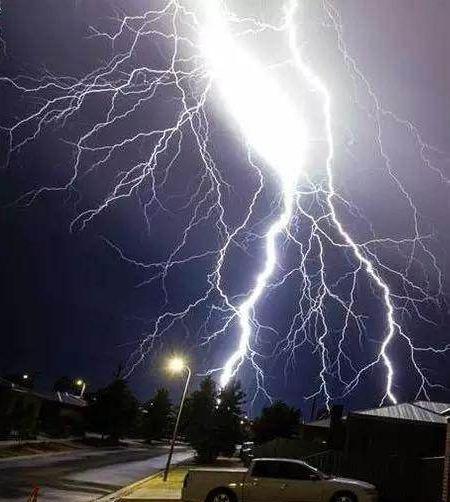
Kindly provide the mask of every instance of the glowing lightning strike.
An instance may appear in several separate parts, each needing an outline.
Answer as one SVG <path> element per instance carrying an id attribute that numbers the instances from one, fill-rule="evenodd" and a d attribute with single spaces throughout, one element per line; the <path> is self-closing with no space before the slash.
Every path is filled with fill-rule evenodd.
<path id="1" fill-rule="evenodd" d="M 433 233 L 422 224 L 419 211 L 384 141 L 383 122 L 388 120 L 409 135 L 419 165 L 448 186 L 441 164 L 449 155 L 427 144 L 415 124 L 385 109 L 345 46 L 340 17 L 331 0 L 307 3 L 296 0 L 273 2 L 278 11 L 269 13 L 278 22 L 268 23 L 262 8 L 257 18 L 235 13 L 224 0 L 161 0 L 144 12 L 120 18 L 111 33 L 90 26 L 92 43 L 108 44 L 111 53 L 102 58 L 102 63 L 81 76 L 59 76 L 47 70 L 39 75 L 0 76 L 0 87 L 18 108 L 8 117 L 1 117 L 0 139 L 6 139 L 4 165 L 20 164 L 38 143 L 54 140 L 69 151 L 63 183 L 49 171 L 47 181 L 25 189 L 14 203 L 28 206 L 45 194 L 56 195 L 63 192 L 76 208 L 70 230 L 80 231 L 126 204 L 137 204 L 150 244 L 139 247 L 145 258 L 127 253 L 120 242 L 101 236 L 113 254 L 143 275 L 136 287 L 159 289 L 160 304 L 150 304 L 154 317 L 144 321 L 144 330 L 136 341 L 126 369 L 129 375 L 167 337 L 181 328 L 192 345 L 227 344 L 225 356 L 220 350 L 220 361 L 204 361 L 204 373 L 220 373 L 220 385 L 224 387 L 247 365 L 254 370 L 257 391 L 269 396 L 265 386 L 266 363 L 285 356 L 285 374 L 291 366 L 299 369 L 305 354 L 314 366 L 314 376 L 302 386 L 305 396 L 319 395 L 326 405 L 354 391 L 364 378 L 380 380 L 373 370 L 382 369 L 381 401 L 397 402 L 396 379 L 405 360 L 417 379 L 417 394 L 429 398 L 428 391 L 440 387 L 420 357 L 444 357 L 450 350 L 445 340 L 423 345 L 413 337 L 412 318 L 434 329 L 443 287 L 442 273 L 429 245 Z M 345 183 L 359 176 L 348 170 L 341 179 L 340 163 L 352 165 L 354 129 L 348 116 L 340 127 L 333 85 L 307 59 L 300 37 L 304 35 L 298 24 L 300 7 L 311 9 L 334 40 L 327 49 L 338 61 L 333 70 L 350 78 L 349 107 L 360 110 L 369 126 L 369 147 L 381 169 L 374 174 L 395 192 L 396 202 L 410 216 L 411 227 L 385 237 L 361 207 L 361 201 Z M 250 286 L 234 285 L 234 250 L 251 259 L 261 250 L 263 259 L 256 262 Z M 223 138 L 212 126 L 211 107 L 216 120 L 220 104 L 239 129 L 244 145 L 243 151 L 235 136 Z M 269 297 L 277 309 L 281 298 L 292 310 L 282 319 L 267 321 L 261 310 Z M 230 169 L 216 151 L 230 146 L 239 152 L 238 164 Z M 165 230 L 166 218 L 172 219 L 156 250 L 150 241 L 161 227 Z M 343 128 L 352 138 L 341 150 L 339 133 Z M 268 58 L 261 49 L 268 41 L 278 48 Z M 276 198 L 272 193 L 271 172 L 275 174 Z M 247 1 L 235 8 L 247 12 Z M 184 287 L 193 273 L 196 280 Z M 86 190 L 87 182 L 96 190 Z"/>
<path id="2" fill-rule="evenodd" d="M 339 220 L 333 202 L 335 191 L 333 181 L 332 165 L 334 156 L 334 144 L 332 131 L 331 108 L 331 98 L 329 93 L 325 86 L 322 82 L 303 61 L 299 52 L 296 37 L 296 30 L 293 23 L 294 15 L 298 6 L 298 0 L 292 0 L 288 12 L 290 45 L 298 69 L 317 91 L 322 96 L 326 135 L 328 147 L 328 154 L 326 162 L 328 181 L 328 192 L 327 199 L 330 211 L 331 218 L 339 233 L 347 245 L 351 247 L 357 260 L 362 264 L 369 275 L 382 292 L 386 309 L 387 333 L 385 339 L 381 345 L 380 356 L 382 358 L 387 369 L 387 375 L 386 396 L 394 403 L 398 403 L 392 389 L 394 373 L 393 366 L 388 356 L 387 351 L 388 346 L 394 336 L 396 327 L 394 316 L 394 308 L 391 301 L 389 288 L 376 271 L 372 263 L 368 258 L 364 256 L 360 249 L 345 229 Z"/>
<path id="3" fill-rule="evenodd" d="M 256 63 L 239 48 L 227 32 L 224 17 L 218 2 L 207 1 L 207 27 L 204 33 L 204 50 L 213 69 L 213 77 L 225 98 L 228 109 L 240 125 L 249 142 L 275 169 L 281 179 L 284 198 L 284 212 L 269 230 L 266 236 L 266 258 L 262 272 L 258 276 L 251 294 L 237 308 L 240 326 L 239 347 L 225 364 L 219 381 L 223 388 L 237 372 L 250 348 L 251 330 L 251 314 L 258 300 L 261 296 L 274 269 L 277 261 L 276 238 L 288 225 L 292 216 L 295 188 L 302 166 L 307 136 L 300 117 L 295 117 L 295 108 Z M 331 99 L 328 91 L 322 82 L 302 60 L 297 47 L 296 30 L 293 21 L 298 5 L 298 0 L 292 0 L 287 10 L 286 23 L 288 29 L 290 46 L 298 71 L 322 97 L 326 134 L 329 153 L 327 158 L 328 192 L 327 198 L 332 220 L 347 245 L 351 247 L 356 257 L 363 265 L 369 275 L 382 291 L 386 309 L 387 335 L 382 345 L 380 354 L 387 368 L 387 380 L 386 395 L 393 403 L 397 402 L 392 390 L 394 370 L 387 354 L 387 348 L 394 335 L 396 325 L 388 286 L 380 277 L 369 260 L 363 254 L 339 221 L 333 203 L 334 192 L 332 170 L 334 148 L 331 124 Z"/>
<path id="4" fill-rule="evenodd" d="M 219 2 L 209 0 L 205 3 L 206 11 L 206 26 L 202 34 L 202 48 L 210 63 L 213 78 L 222 93 L 228 110 L 239 124 L 248 142 L 276 171 L 282 182 L 284 211 L 272 225 L 266 235 L 266 257 L 263 269 L 257 278 L 256 283 L 250 294 L 236 309 L 240 327 L 239 347 L 224 366 L 220 380 L 221 387 L 225 387 L 238 370 L 249 350 L 252 327 L 252 313 L 256 303 L 261 296 L 277 263 L 276 240 L 278 236 L 289 224 L 293 211 L 295 188 L 301 171 L 307 138 L 305 128 L 302 121 L 282 90 L 272 81 L 271 76 L 260 67 L 255 60 L 239 47 L 228 33 L 224 14 L 221 10 Z"/>

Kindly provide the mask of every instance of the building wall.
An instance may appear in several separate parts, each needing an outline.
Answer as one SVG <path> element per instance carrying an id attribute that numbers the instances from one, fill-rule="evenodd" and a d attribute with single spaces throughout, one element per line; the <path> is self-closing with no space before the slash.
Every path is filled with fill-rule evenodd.
<path id="1" fill-rule="evenodd" d="M 7 438 L 13 435 L 21 439 L 29 439 L 36 435 L 38 428 L 38 419 L 42 403 L 42 401 L 32 393 L 25 392 L 23 393 L 4 388 L 0 388 L 0 437 Z"/>
<path id="2" fill-rule="evenodd" d="M 446 428 L 445 424 L 440 424 L 412 422 L 402 420 L 384 419 L 354 414 L 350 414 L 347 419 L 347 435 L 345 449 L 351 454 L 360 456 L 369 455 L 392 455 L 412 457 L 425 457 L 442 456 L 444 452 Z"/>
<path id="3" fill-rule="evenodd" d="M 357 415 L 350 415 L 347 419 L 347 437 L 345 447 L 345 475 L 365 480 L 374 484 L 379 488 L 383 502 L 439 502 L 442 483 L 443 461 L 442 456 L 444 452 L 446 428 L 443 424 L 416 423 L 401 420 L 387 419 Z"/>
<path id="4" fill-rule="evenodd" d="M 294 458 L 303 459 L 308 456 L 312 455 L 325 450 L 326 449 L 326 445 L 316 442 L 306 441 L 300 438 L 294 438 L 290 439 L 286 438 L 278 438 L 255 447 L 253 452 L 255 457 L 266 457 L 289 458 Z"/>
<path id="5" fill-rule="evenodd" d="M 72 406 L 54 401 L 45 401 L 43 404 L 40 415 L 40 429 L 51 436 L 58 437 L 63 437 L 73 435 L 83 435 L 85 428 L 85 408 Z"/>

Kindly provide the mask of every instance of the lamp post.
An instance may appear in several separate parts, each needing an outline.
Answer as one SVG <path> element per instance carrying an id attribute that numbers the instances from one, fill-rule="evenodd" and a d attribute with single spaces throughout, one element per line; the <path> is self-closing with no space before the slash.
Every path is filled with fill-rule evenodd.
<path id="1" fill-rule="evenodd" d="M 81 379 L 77 379 L 75 382 L 76 386 L 81 388 L 79 397 L 80 399 L 83 397 L 86 387 L 86 383 Z"/>
<path id="2" fill-rule="evenodd" d="M 179 373 L 186 369 L 187 373 L 187 376 L 184 389 L 180 403 L 175 425 L 173 432 L 169 453 L 163 476 L 163 482 L 167 481 L 170 465 L 172 459 L 175 442 L 177 436 L 180 419 L 191 377 L 191 371 L 183 359 L 175 357 L 169 361 L 168 368 L 172 373 Z"/>

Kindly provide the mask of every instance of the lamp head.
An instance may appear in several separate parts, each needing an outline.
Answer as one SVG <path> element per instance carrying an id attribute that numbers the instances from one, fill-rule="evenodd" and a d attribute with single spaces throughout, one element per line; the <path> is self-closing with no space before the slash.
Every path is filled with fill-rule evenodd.
<path id="1" fill-rule="evenodd" d="M 178 357 L 172 357 L 168 362 L 168 370 L 173 373 L 179 373 L 186 367 L 186 363 L 185 362 L 182 358 Z"/>

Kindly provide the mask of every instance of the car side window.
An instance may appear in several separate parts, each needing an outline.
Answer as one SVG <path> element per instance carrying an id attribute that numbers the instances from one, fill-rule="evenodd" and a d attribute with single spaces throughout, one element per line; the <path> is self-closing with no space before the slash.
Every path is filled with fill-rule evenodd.
<path id="1" fill-rule="evenodd" d="M 252 473 L 252 477 L 261 478 L 282 478 L 279 466 L 280 466 L 280 462 L 276 461 L 256 461 L 253 466 Z"/>
<path id="2" fill-rule="evenodd" d="M 315 474 L 313 470 L 307 466 L 299 463 L 291 462 L 283 462 L 280 467 L 280 471 L 283 475 L 283 479 L 300 480 L 311 480 L 311 475 Z"/>

